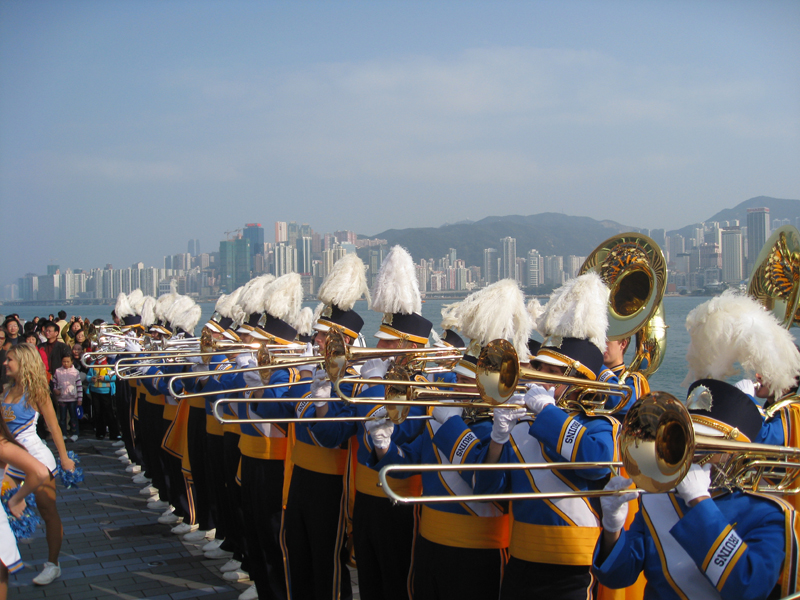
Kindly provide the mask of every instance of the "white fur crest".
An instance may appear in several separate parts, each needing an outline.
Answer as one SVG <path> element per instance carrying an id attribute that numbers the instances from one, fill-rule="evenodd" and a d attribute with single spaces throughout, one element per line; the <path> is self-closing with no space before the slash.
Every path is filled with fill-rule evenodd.
<path id="1" fill-rule="evenodd" d="M 132 315 L 136 314 L 128 299 L 128 295 L 124 293 L 120 293 L 117 299 L 114 310 L 116 315 L 121 319 L 125 317 L 134 316 Z"/>
<path id="2" fill-rule="evenodd" d="M 412 257 L 405 249 L 398 245 L 393 247 L 382 263 L 373 291 L 372 310 L 384 313 L 399 313 L 404 314 L 421 313 L 421 296 L 415 267 Z"/>
<path id="3" fill-rule="evenodd" d="M 309 307 L 303 307 L 299 313 L 297 321 L 294 325 L 294 327 L 299 335 L 310 335 L 314 333 L 313 325 L 316 322 L 314 318 L 314 311 Z"/>
<path id="4" fill-rule="evenodd" d="M 191 304 L 181 312 L 179 314 L 175 314 L 171 323 L 174 326 L 181 329 L 190 335 L 194 333 L 195 327 L 199 321 L 202 311 L 201 307 L 194 302 L 190 297 Z M 181 298 L 187 298 L 185 295 Z"/>
<path id="5" fill-rule="evenodd" d="M 267 286 L 262 295 L 263 299 L 263 311 L 274 317 L 282 320 L 290 324 L 296 323 L 301 309 L 303 296 L 302 279 L 298 273 L 288 273 L 275 280 Z"/>
<path id="6" fill-rule="evenodd" d="M 264 311 L 264 295 L 267 288 L 276 278 L 270 274 L 266 274 L 253 279 L 246 284 L 239 299 L 239 304 L 247 315 L 255 313 L 260 313 Z"/>
<path id="7" fill-rule="evenodd" d="M 141 325 L 146 329 L 155 323 L 156 319 L 155 312 L 156 299 L 151 296 L 145 296 L 142 306 L 141 313 Z"/>
<path id="8" fill-rule="evenodd" d="M 366 296 L 368 303 L 371 299 L 366 279 L 366 266 L 357 254 L 346 254 L 333 265 L 332 269 L 320 286 L 317 298 L 326 305 L 334 305 L 344 311 L 351 310 L 355 304 L 362 296 Z"/>
<path id="9" fill-rule="evenodd" d="M 682 385 L 688 385 L 701 378 L 725 379 L 737 373 L 736 362 L 750 375 L 758 373 L 771 392 L 779 395 L 794 385 L 795 378 L 800 372 L 800 356 L 789 331 L 782 327 L 772 313 L 767 311 L 753 298 L 729 290 L 691 310 L 685 323 L 691 339 L 686 358 L 690 369 Z"/>
<path id="10" fill-rule="evenodd" d="M 168 322 L 167 315 L 168 310 L 178 297 L 177 293 L 169 292 L 171 293 L 162 294 L 156 301 L 154 309 L 156 320 L 166 323 Z"/>
<path id="11" fill-rule="evenodd" d="M 540 302 L 537 298 L 533 297 L 527 304 L 526 308 L 530 316 L 533 328 L 535 328 L 539 318 L 540 318 L 544 310 L 544 308 Z"/>
<path id="12" fill-rule="evenodd" d="M 133 310 L 134 310 L 135 314 L 140 315 L 143 304 L 145 298 L 142 290 L 138 288 L 132 292 L 128 296 L 128 301 Z"/>
<path id="13" fill-rule="evenodd" d="M 608 327 L 607 307 L 610 291 L 596 272 L 589 272 L 570 280 L 552 293 L 537 323 L 537 329 L 544 337 L 563 338 L 569 337 L 588 340 L 605 353 L 606 347 L 606 335 Z"/>

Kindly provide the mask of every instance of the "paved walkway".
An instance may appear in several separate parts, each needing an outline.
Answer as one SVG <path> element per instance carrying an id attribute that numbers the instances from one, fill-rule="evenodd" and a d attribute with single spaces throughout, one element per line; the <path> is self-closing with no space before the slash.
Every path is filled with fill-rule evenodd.
<path id="1" fill-rule="evenodd" d="M 147 500 L 139 494 L 140 485 L 134 484 L 115 454 L 110 441 L 96 441 L 92 435 L 66 446 L 79 454 L 86 479 L 79 489 L 68 490 L 59 485 L 57 503 L 65 533 L 60 560 L 63 575 L 49 586 L 41 587 L 31 583 L 47 558 L 47 547 L 42 527 L 38 530 L 31 543 L 19 545 L 26 568 L 9 577 L 9 597 L 15 599 L 80 600 L 98 598 L 173 600 L 211 596 L 222 600 L 235 599 L 247 588 L 247 584 L 233 584 L 223 580 L 219 568 L 226 560 L 207 560 L 200 549 L 204 543 L 190 543 L 171 533 L 169 526 L 156 523 L 162 511 L 147 510 Z"/>

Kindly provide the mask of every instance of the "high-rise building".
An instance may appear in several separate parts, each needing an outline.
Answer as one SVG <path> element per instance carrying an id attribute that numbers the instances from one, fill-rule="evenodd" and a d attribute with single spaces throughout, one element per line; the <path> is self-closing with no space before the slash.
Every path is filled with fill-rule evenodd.
<path id="1" fill-rule="evenodd" d="M 300 235 L 300 226 L 296 222 L 292 221 L 287 224 L 287 242 L 291 245 L 297 248 L 297 242 Z"/>
<path id="2" fill-rule="evenodd" d="M 498 280 L 498 272 L 497 268 L 498 258 L 498 251 L 494 248 L 486 248 L 483 252 L 484 261 L 483 272 L 486 286 L 487 285 L 494 283 Z"/>
<path id="3" fill-rule="evenodd" d="M 585 257 L 572 255 L 569 255 L 564 258 L 563 268 L 566 279 L 571 279 L 577 277 L 580 268 L 585 260 Z"/>
<path id="4" fill-rule="evenodd" d="M 297 272 L 297 248 L 287 242 L 285 243 L 277 244 L 274 249 L 274 273 L 276 277 L 292 272 Z"/>
<path id="5" fill-rule="evenodd" d="M 527 255 L 527 268 L 528 272 L 527 285 L 530 287 L 539 287 L 543 282 L 543 277 L 542 268 L 543 270 L 542 258 L 538 251 L 532 248 Z"/>
<path id="6" fill-rule="evenodd" d="M 518 279 L 516 271 L 517 262 L 516 261 L 516 239 L 511 237 L 501 238 L 502 249 L 501 262 L 501 271 L 498 278 L 505 279 Z"/>
<path id="7" fill-rule="evenodd" d="M 544 282 L 546 285 L 559 286 L 565 282 L 565 274 L 563 268 L 563 256 L 546 256 L 544 259 Z"/>
<path id="8" fill-rule="evenodd" d="M 251 263 L 250 268 L 254 270 L 253 258 L 255 255 L 263 252 L 264 242 L 264 229 L 262 228 L 260 223 L 246 223 L 242 233 L 243 237 L 249 240 L 250 244 L 250 259 Z"/>
<path id="9" fill-rule="evenodd" d="M 288 230 L 286 222 L 275 222 L 275 243 L 277 244 L 288 241 Z"/>
<path id="10" fill-rule="evenodd" d="M 747 273 L 749 274 L 752 270 L 756 260 L 770 233 L 769 207 L 759 207 L 757 208 L 749 208 L 747 211 Z"/>
<path id="11" fill-rule="evenodd" d="M 250 241 L 246 238 L 241 238 L 220 242 L 220 263 L 219 267 L 220 281 L 220 288 L 227 293 L 230 293 L 237 288 L 249 281 L 251 277 L 250 268 L 251 259 L 250 252 Z"/>
<path id="12" fill-rule="evenodd" d="M 191 257 L 195 257 L 200 254 L 199 239 L 190 239 L 188 242 L 188 252 Z"/>
<path id="13" fill-rule="evenodd" d="M 312 250 L 313 238 L 309 236 L 304 236 L 298 239 L 297 255 L 298 257 L 298 272 L 306 274 L 310 274 L 311 272 L 312 259 L 313 255 Z"/>
<path id="14" fill-rule="evenodd" d="M 743 252 L 741 231 L 739 227 L 728 227 L 723 229 L 721 237 L 722 241 L 721 249 L 722 255 L 722 281 L 729 283 L 736 283 L 742 280 L 744 276 L 742 262 Z"/>
<path id="15" fill-rule="evenodd" d="M 59 265 L 54 264 L 50 264 L 48 265 L 47 266 L 47 275 L 55 275 L 59 274 Z"/>

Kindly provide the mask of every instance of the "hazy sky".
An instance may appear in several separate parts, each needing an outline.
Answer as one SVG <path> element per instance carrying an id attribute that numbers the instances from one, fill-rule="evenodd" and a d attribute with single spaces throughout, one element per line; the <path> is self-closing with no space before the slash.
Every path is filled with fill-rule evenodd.
<path id="1" fill-rule="evenodd" d="M 117 1 L 4 1 L 0 2 L 0 200 L 4 224 L 0 284 L 29 272 L 44 273 L 49 261 L 65 267 L 127 266 L 138 260 L 160 267 L 162 255 L 186 251 L 188 238 L 200 238 L 202 251 L 215 251 L 226 230 L 261 221 L 271 242 L 276 220 L 307 222 L 318 232 L 349 228 L 363 234 L 498 215 L 557 211 L 645 227 L 681 228 L 756 195 L 800 199 L 800 1 L 756 1 L 372 2 Z"/>

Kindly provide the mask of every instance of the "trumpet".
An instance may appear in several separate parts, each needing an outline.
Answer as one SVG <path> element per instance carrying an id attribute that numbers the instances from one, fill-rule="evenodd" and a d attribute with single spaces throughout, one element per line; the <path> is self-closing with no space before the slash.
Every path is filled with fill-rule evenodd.
<path id="1" fill-rule="evenodd" d="M 632 405 L 623 422 L 619 443 L 622 462 L 596 462 L 539 464 L 423 465 L 388 465 L 380 471 L 379 478 L 385 492 L 394 502 L 403 504 L 426 503 L 547 499 L 571 497 L 598 497 L 635 491 L 630 489 L 615 491 L 597 490 L 556 493 L 478 494 L 463 496 L 433 496 L 411 497 L 401 496 L 391 489 L 387 475 L 397 472 L 539 469 L 588 469 L 624 467 L 639 492 L 660 493 L 672 489 L 682 481 L 695 459 L 718 454 L 721 459 L 715 463 L 711 488 L 776 493 L 800 493 L 800 449 L 733 441 L 728 439 L 695 434 L 689 412 L 681 402 L 667 392 L 653 392 L 640 398 Z"/>
<path id="2" fill-rule="evenodd" d="M 522 367 L 512 344 L 506 340 L 494 340 L 485 346 L 481 352 L 477 365 L 476 383 L 483 398 L 492 400 L 496 404 L 504 404 L 517 389 L 521 379 L 558 385 L 566 385 L 579 390 L 578 398 L 573 400 L 560 400 L 556 403 L 563 408 L 579 408 L 589 415 L 612 414 L 625 406 L 630 399 L 632 391 L 628 386 L 561 375 L 543 373 L 533 369 Z M 597 396 L 615 396 L 619 394 L 621 398 L 612 409 L 605 409 L 603 400 L 597 400 Z"/>
<path id="3" fill-rule="evenodd" d="M 364 361 L 377 358 L 383 359 L 394 358 L 400 364 L 406 364 L 414 362 L 429 362 L 450 361 L 461 358 L 464 348 L 419 348 L 385 349 L 357 348 L 347 345 L 341 332 L 330 329 L 326 339 L 324 359 L 325 369 L 331 381 L 335 381 L 345 376 L 346 370 L 350 363 Z"/>

